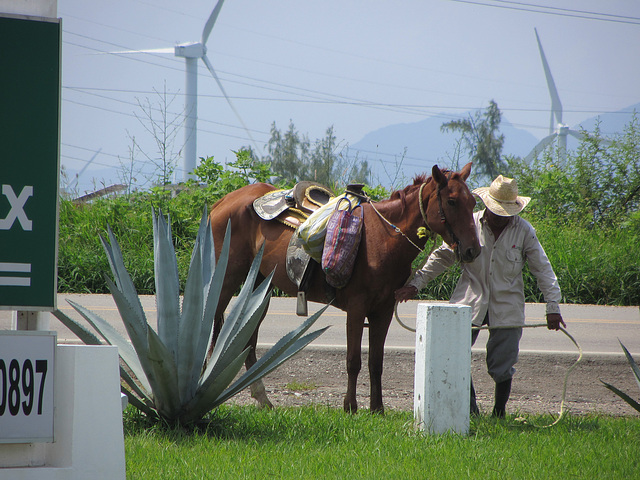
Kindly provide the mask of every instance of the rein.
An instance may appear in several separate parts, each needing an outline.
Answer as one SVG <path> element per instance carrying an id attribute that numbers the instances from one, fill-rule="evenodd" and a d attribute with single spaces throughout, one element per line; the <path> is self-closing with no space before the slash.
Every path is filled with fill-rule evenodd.
<path id="1" fill-rule="evenodd" d="M 397 233 L 401 235 L 418 250 L 422 253 L 423 248 L 419 246 L 408 237 L 400 228 L 393 224 L 380 213 L 371 201 L 370 204 L 379 217 L 385 222 Z M 421 215 L 426 227 L 427 232 L 430 232 L 429 237 L 435 240 L 437 234 L 431 230 L 428 223 L 422 199 L 422 193 L 426 183 L 422 183 L 419 190 L 418 201 Z M 448 228 L 457 245 L 457 239 L 453 233 L 450 225 L 447 221 L 443 210 L 441 197 L 440 194 L 441 188 L 439 185 L 438 190 L 438 195 L 439 211 L 441 220 Z"/>

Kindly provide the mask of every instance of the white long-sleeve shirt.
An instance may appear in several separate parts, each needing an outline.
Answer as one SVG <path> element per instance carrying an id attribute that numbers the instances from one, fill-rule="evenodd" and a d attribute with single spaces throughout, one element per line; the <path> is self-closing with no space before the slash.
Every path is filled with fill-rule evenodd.
<path id="1" fill-rule="evenodd" d="M 462 273 L 449 303 L 468 305 L 472 307 L 472 321 L 474 325 L 480 326 L 488 312 L 490 325 L 495 326 L 523 325 L 525 321 L 524 309 L 525 305 L 522 269 L 526 261 L 532 274 L 536 277 L 538 285 L 545 299 L 547 313 L 560 313 L 559 305 L 561 294 L 557 278 L 531 224 L 518 216 L 513 216 L 496 241 L 482 210 L 473 214 L 481 247 L 481 253 L 473 262 L 461 264 Z M 420 291 L 430 281 L 452 266 L 456 261 L 456 256 L 453 250 L 445 243 L 432 253 L 424 267 L 418 271 L 409 283 Z"/>

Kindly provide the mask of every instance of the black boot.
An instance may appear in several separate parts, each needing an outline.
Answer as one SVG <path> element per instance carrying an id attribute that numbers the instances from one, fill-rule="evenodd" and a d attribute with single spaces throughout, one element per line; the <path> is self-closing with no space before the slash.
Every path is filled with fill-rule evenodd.
<path id="1" fill-rule="evenodd" d="M 499 418 L 504 418 L 506 413 L 506 404 L 510 396 L 512 381 L 512 379 L 509 379 L 496 384 L 495 389 L 495 404 L 493 409 L 492 416 Z"/>
<path id="2" fill-rule="evenodd" d="M 470 415 L 475 416 L 479 416 L 480 414 L 479 408 L 478 408 L 476 400 L 476 395 L 473 383 L 471 379 L 470 386 Z"/>

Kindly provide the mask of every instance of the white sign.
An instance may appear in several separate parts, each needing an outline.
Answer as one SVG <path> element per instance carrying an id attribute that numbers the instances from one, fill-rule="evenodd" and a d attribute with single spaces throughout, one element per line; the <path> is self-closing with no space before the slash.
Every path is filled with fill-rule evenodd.
<path id="1" fill-rule="evenodd" d="M 0 331 L 0 443 L 20 443 L 53 442 L 54 394 L 54 362 L 57 333 L 48 331 Z"/>

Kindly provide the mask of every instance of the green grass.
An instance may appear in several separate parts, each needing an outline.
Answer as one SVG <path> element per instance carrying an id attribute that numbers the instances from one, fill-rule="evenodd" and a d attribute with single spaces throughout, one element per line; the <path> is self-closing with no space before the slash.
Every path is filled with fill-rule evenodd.
<path id="1" fill-rule="evenodd" d="M 290 479 L 325 478 L 367 479 L 450 479 L 473 478 L 499 479 L 640 478 L 640 423 L 637 417 L 614 418 L 597 416 L 567 417 L 553 428 L 539 428 L 515 422 L 513 415 L 503 422 L 486 417 L 472 420 L 469 436 L 451 435 L 428 435 L 414 431 L 411 412 L 390 412 L 382 417 L 365 412 L 349 416 L 340 410 L 325 407 L 281 408 L 264 412 L 253 407 L 224 406 L 211 416 L 211 425 L 195 433 L 146 425 L 143 419 L 128 409 L 125 417 L 125 442 L 128 479 L 260 479 L 267 478 Z M 529 418 L 534 424 L 545 425 L 553 421 L 548 415 Z"/>

